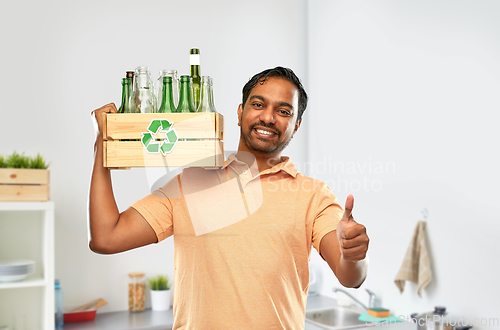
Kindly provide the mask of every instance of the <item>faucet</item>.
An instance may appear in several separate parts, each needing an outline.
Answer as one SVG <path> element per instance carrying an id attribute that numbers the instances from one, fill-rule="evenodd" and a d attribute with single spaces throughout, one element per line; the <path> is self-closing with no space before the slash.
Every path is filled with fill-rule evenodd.
<path id="1" fill-rule="evenodd" d="M 371 291 L 367 289 L 365 289 L 367 293 L 368 293 L 370 297 L 369 298 L 369 308 L 373 308 L 380 307 L 380 299 Z"/>
<path id="2" fill-rule="evenodd" d="M 333 291 L 336 292 L 341 292 L 347 295 L 359 305 L 366 310 L 370 308 L 377 307 L 379 299 L 377 297 L 373 292 L 367 289 L 365 289 L 370 296 L 369 305 L 369 307 L 362 303 L 356 298 L 346 291 L 342 289 L 338 288 L 334 288 Z"/>

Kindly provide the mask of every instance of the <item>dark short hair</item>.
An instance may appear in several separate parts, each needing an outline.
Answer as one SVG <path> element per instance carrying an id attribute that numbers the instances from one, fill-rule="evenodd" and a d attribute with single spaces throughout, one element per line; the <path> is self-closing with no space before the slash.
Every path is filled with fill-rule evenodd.
<path id="1" fill-rule="evenodd" d="M 307 106 L 308 98 L 307 94 L 300 80 L 294 73 L 291 69 L 278 66 L 274 68 L 265 70 L 261 72 L 256 74 L 247 82 L 243 88 L 242 92 L 243 96 L 242 103 L 244 107 L 247 100 L 249 96 L 251 91 L 256 85 L 259 82 L 263 83 L 268 77 L 272 77 L 284 79 L 289 81 L 296 85 L 299 92 L 298 108 L 298 112 L 297 121 L 301 119 L 304 112 Z"/>

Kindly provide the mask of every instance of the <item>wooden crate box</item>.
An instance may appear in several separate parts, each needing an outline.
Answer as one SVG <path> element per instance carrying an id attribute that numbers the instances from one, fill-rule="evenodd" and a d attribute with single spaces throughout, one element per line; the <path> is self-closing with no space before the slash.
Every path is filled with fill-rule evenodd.
<path id="1" fill-rule="evenodd" d="M 0 168 L 0 201 L 47 201 L 50 199 L 49 192 L 49 178 L 50 172 L 46 169 L 27 169 L 5 168 Z"/>
<path id="2" fill-rule="evenodd" d="M 153 167 L 222 167 L 224 162 L 224 150 L 223 135 L 224 127 L 223 116 L 218 113 L 198 113 L 140 114 L 104 114 L 104 126 L 103 131 L 104 145 L 103 149 L 104 155 L 104 166 L 110 168 Z"/>

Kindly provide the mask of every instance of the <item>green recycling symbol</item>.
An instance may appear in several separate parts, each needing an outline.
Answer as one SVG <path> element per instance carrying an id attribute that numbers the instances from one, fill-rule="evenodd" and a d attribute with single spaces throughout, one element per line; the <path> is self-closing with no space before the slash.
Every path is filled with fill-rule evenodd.
<path id="1" fill-rule="evenodd" d="M 163 119 L 153 119 L 150 123 L 148 127 L 148 132 L 143 132 L 141 140 L 142 144 L 148 153 L 157 153 L 161 152 L 164 156 L 172 151 L 178 140 L 177 134 L 173 128 L 172 129 L 173 124 L 169 120 Z M 154 136 L 160 132 L 165 132 L 166 140 L 163 140 L 163 142 L 155 140 Z"/>

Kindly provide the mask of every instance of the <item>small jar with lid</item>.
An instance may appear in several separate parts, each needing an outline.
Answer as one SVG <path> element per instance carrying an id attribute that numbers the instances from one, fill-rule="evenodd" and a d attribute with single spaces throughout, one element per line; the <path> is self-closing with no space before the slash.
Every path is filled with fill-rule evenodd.
<path id="1" fill-rule="evenodd" d="M 128 273 L 129 279 L 128 289 L 129 311 L 134 312 L 139 311 L 143 311 L 145 307 L 145 274 L 138 272 Z"/>

